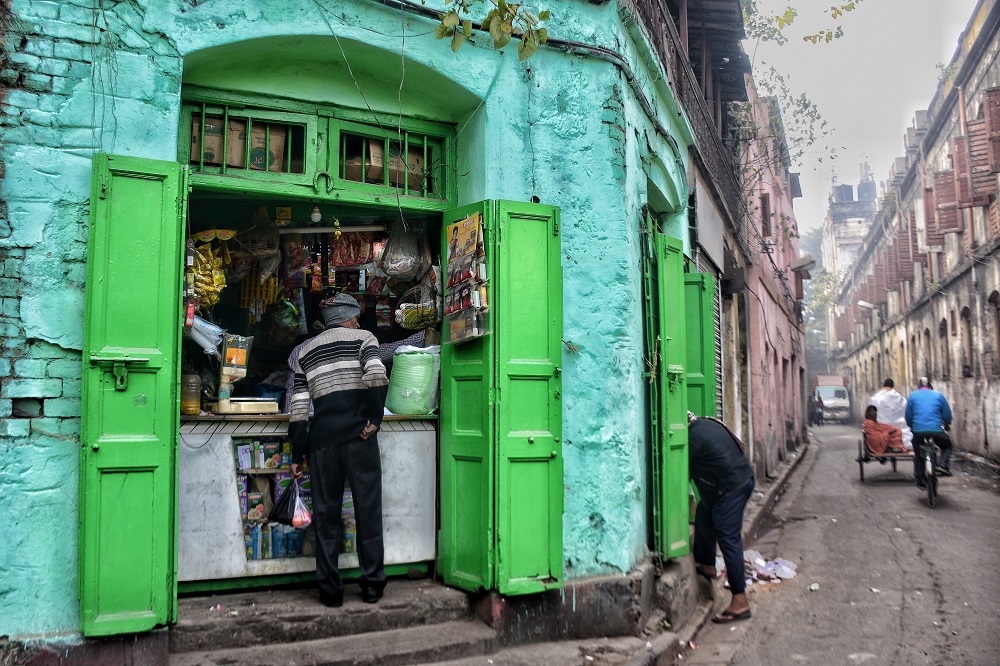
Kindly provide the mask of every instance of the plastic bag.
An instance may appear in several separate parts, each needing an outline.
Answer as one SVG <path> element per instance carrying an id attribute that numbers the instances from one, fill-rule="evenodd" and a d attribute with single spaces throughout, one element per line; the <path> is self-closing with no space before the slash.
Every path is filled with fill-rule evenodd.
<path id="1" fill-rule="evenodd" d="M 393 367 L 390 378 L 385 407 L 394 414 L 422 415 L 430 413 L 436 408 L 436 356 L 427 349 L 408 347 L 401 354 L 398 348 L 393 358 Z"/>
<path id="2" fill-rule="evenodd" d="M 288 525 L 292 525 L 295 517 L 296 505 L 296 501 L 299 497 L 299 486 L 297 480 L 293 480 L 288 489 L 279 498 L 268 515 L 268 521 Z"/>
<path id="3" fill-rule="evenodd" d="M 437 305 L 438 301 L 435 288 L 434 271 L 432 270 L 426 273 L 419 284 L 401 295 L 398 300 L 395 315 L 395 319 L 403 328 L 411 330 L 421 330 L 435 325 L 441 320 Z"/>
<path id="4" fill-rule="evenodd" d="M 292 521 L 292 526 L 298 528 L 306 528 L 312 521 L 312 514 L 301 497 L 296 493 L 294 515 Z"/>
<path id="5" fill-rule="evenodd" d="M 403 219 L 399 218 L 394 222 L 382 254 L 379 267 L 388 276 L 403 280 L 417 280 L 425 270 L 424 257 L 421 246 L 421 239 L 414 228 L 409 228 Z"/>
<path id="6" fill-rule="evenodd" d="M 274 253 L 259 260 L 257 266 L 259 283 L 264 284 L 266 280 L 276 272 L 281 263 L 282 256 L 279 250 Z"/>

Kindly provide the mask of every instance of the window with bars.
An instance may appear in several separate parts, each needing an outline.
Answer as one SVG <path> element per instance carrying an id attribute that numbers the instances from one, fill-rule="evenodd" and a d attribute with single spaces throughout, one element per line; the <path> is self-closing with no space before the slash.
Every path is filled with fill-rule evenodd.
<path id="1" fill-rule="evenodd" d="M 444 138 L 440 136 L 394 128 L 384 131 L 376 127 L 368 127 L 353 123 L 338 123 L 334 130 L 336 135 L 338 178 L 346 188 L 355 183 L 378 188 L 390 188 L 406 195 L 440 199 L 446 196 L 444 185 Z"/>
<path id="2" fill-rule="evenodd" d="M 772 235 L 771 224 L 771 220 L 770 199 L 769 194 L 762 194 L 760 198 L 761 228 L 761 232 L 764 237 L 769 237 Z"/>
<path id="3" fill-rule="evenodd" d="M 180 124 L 181 138 L 177 160 L 190 166 L 194 184 L 229 187 L 227 177 L 240 178 L 239 187 L 285 195 L 332 196 L 336 190 L 355 192 L 359 200 L 378 201 L 385 195 L 410 197 L 413 205 L 434 208 L 451 206 L 455 183 L 448 166 L 453 157 L 453 126 L 410 118 L 385 117 L 330 106 L 318 107 L 289 101 L 214 90 L 191 89 L 183 100 Z"/>
<path id="4" fill-rule="evenodd" d="M 303 115 L 241 108 L 232 113 L 229 106 L 216 106 L 200 103 L 189 107 L 191 139 L 189 161 L 194 172 L 240 175 L 252 172 L 265 172 L 287 174 L 304 174 L 313 159 L 307 159 L 307 137 L 315 135 L 315 121 Z"/>

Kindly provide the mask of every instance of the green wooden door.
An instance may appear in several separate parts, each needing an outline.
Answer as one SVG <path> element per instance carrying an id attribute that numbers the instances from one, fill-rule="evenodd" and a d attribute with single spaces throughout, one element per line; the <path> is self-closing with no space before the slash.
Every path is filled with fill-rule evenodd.
<path id="1" fill-rule="evenodd" d="M 687 395 L 688 409 L 699 416 L 717 416 L 716 389 L 715 320 L 714 302 L 716 291 L 715 279 L 709 273 L 690 273 L 684 275 L 686 338 L 687 353 L 686 360 Z"/>
<path id="2" fill-rule="evenodd" d="M 562 287 L 558 209 L 548 206 L 500 201 L 497 209 L 494 244 L 497 249 L 493 275 L 493 329 L 496 342 L 497 400 L 496 410 L 497 466 L 496 506 L 497 514 L 497 589 L 504 594 L 528 594 L 561 586 L 562 573 L 562 529 L 563 495 L 561 371 Z"/>
<path id="3" fill-rule="evenodd" d="M 642 298 L 644 333 L 644 351 L 645 365 L 642 377 L 647 389 L 648 432 L 651 491 L 650 495 L 651 505 L 653 548 L 657 553 L 666 553 L 667 546 L 663 529 L 664 521 L 662 515 L 662 460 L 660 413 L 661 406 L 660 339 L 660 322 L 659 273 L 657 257 L 657 226 L 655 220 L 647 214 L 644 227 L 640 231 L 640 248 L 642 279 Z"/>
<path id="4" fill-rule="evenodd" d="M 562 288 L 557 209 L 541 205 L 486 201 L 446 213 L 443 227 L 477 212 L 482 216 L 489 278 L 490 335 L 456 345 L 443 344 L 441 360 L 440 497 L 439 567 L 445 583 L 467 590 L 496 589 L 505 594 L 534 593 L 562 584 L 562 525 L 563 491 L 561 436 L 561 362 Z"/>
<path id="5" fill-rule="evenodd" d="M 439 568 L 446 584 L 468 590 L 492 589 L 494 582 L 494 460 L 495 394 L 494 335 L 488 335 L 459 344 L 444 344 L 441 350 L 440 458 L 440 507 L 441 515 L 438 545 Z M 446 256 L 447 240 L 443 235 L 448 225 L 478 212 L 483 219 L 487 240 L 494 235 L 492 202 L 482 202 L 445 213 L 443 220 L 442 256 Z M 488 241 L 485 245 L 488 266 L 493 266 L 495 260 L 494 245 Z M 490 284 L 490 298 L 495 294 L 495 286 Z"/>
<path id="6" fill-rule="evenodd" d="M 144 631 L 176 619 L 176 578 L 175 448 L 179 417 L 178 358 L 180 339 L 180 281 L 182 241 L 182 218 L 186 189 L 181 168 L 175 163 L 97 154 L 94 159 L 88 253 L 82 389 L 80 530 L 79 541 L 81 621 L 84 635 L 95 636 Z"/>
<path id="7" fill-rule="evenodd" d="M 681 241 L 662 235 L 656 235 L 660 334 L 659 357 L 659 370 L 661 382 L 660 401 L 660 473 L 659 485 L 661 532 L 663 540 L 663 554 L 669 557 L 680 557 L 689 551 L 689 494 L 686 373 L 684 364 L 686 359 L 685 326 L 684 317 L 670 314 L 684 312 L 683 250 Z"/>

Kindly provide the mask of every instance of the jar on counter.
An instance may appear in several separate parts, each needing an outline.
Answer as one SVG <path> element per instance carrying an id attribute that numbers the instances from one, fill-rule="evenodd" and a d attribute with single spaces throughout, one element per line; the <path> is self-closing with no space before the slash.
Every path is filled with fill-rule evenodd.
<path id="1" fill-rule="evenodd" d="M 180 413 L 184 415 L 199 415 L 201 406 L 201 392 L 202 384 L 200 376 L 196 374 L 182 374 L 181 379 Z"/>

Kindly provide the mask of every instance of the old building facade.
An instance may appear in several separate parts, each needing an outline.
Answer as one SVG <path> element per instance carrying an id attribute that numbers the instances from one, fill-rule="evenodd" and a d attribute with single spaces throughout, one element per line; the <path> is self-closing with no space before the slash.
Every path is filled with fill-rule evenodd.
<path id="1" fill-rule="evenodd" d="M 962 36 L 951 65 L 952 76 L 940 84 L 926 112 L 919 112 L 904 137 L 906 154 L 895 161 L 886 182 L 876 217 L 829 313 L 830 349 L 838 373 L 847 375 L 856 417 L 885 377 L 892 377 L 901 393 L 915 389 L 918 376 L 926 376 L 950 400 L 955 416 L 952 432 L 956 447 L 970 453 L 997 458 L 997 407 L 1000 400 L 1000 366 L 996 360 L 1000 343 L 1000 210 L 998 206 L 997 174 L 1000 170 L 1000 153 L 993 137 L 1000 125 L 1000 70 L 995 59 L 1000 47 L 1000 6 L 990 0 L 979 2 Z"/>

